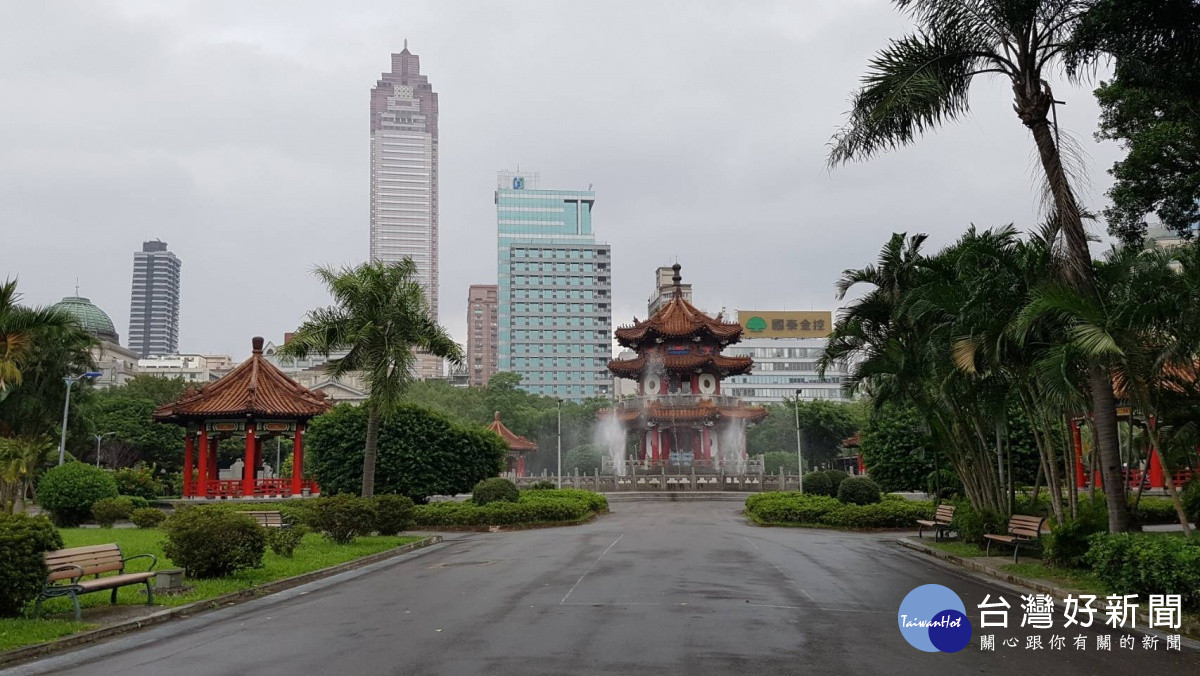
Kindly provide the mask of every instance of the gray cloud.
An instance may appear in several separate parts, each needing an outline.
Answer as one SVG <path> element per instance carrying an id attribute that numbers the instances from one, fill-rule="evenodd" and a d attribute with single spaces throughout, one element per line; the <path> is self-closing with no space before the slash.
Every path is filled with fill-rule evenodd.
<path id="1" fill-rule="evenodd" d="M 826 171 L 825 148 L 870 54 L 906 26 L 887 2 L 791 3 L 644 2 L 392 3 L 279 2 L 8 3 L 0 12 L 0 229 L 0 275 L 19 275 L 27 300 L 46 304 L 72 292 L 75 278 L 126 334 L 132 254 L 144 239 L 160 237 L 183 259 L 181 350 L 246 354 L 251 334 L 277 338 L 328 298 L 308 272 L 315 263 L 353 263 L 366 257 L 368 222 L 368 91 L 406 37 L 441 98 L 442 322 L 462 339 L 467 285 L 495 281 L 493 175 L 516 164 L 541 171 L 544 186 L 596 188 L 596 233 L 613 246 L 616 323 L 644 315 L 653 267 L 678 259 L 704 308 L 825 308 L 833 306 L 832 283 L 842 269 L 868 263 L 892 230 L 929 231 L 935 244 L 947 243 L 968 224 L 1034 226 L 1040 214 L 1032 143 L 1011 111 L 1003 82 L 981 82 L 968 120 L 874 161 Z M 1100 208 L 1117 148 L 1092 142 L 1097 110 L 1089 90 L 1059 84 L 1060 121 L 1085 148 L 1089 206 Z"/>

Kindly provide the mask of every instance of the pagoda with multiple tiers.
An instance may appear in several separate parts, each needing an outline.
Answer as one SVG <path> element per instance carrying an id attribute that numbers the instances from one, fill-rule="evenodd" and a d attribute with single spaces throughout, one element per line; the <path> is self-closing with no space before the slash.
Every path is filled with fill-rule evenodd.
<path id="1" fill-rule="evenodd" d="M 722 379 L 751 372 L 752 358 L 723 356 L 721 350 L 741 340 L 742 327 L 738 323 L 724 321 L 721 314 L 711 318 L 683 298 L 679 263 L 673 266 L 674 297 L 647 319 L 616 329 L 618 344 L 636 351 L 636 358 L 611 360 L 607 366 L 615 376 L 634 380 L 638 386 L 638 395 L 620 400 L 614 408 L 601 411 L 601 417 L 614 416 L 637 440 L 636 464 L 640 467 L 707 468 L 740 472 L 746 462 L 745 425 L 762 420 L 767 415 L 763 407 L 745 405 L 737 398 L 722 394 Z"/>

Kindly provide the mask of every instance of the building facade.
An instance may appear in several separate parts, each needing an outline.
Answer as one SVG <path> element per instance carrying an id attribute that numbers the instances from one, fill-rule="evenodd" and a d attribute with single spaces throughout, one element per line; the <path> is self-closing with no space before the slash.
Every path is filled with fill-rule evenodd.
<path id="1" fill-rule="evenodd" d="M 142 358 L 175 353 L 178 349 L 178 335 L 180 300 L 180 281 L 181 261 L 176 255 L 168 250 L 165 242 L 156 240 L 143 243 L 142 250 L 134 254 L 128 347 Z"/>
<path id="2" fill-rule="evenodd" d="M 138 359 L 137 372 L 142 375 L 170 378 L 180 378 L 190 384 L 201 385 L 218 380 L 233 369 L 232 358 L 226 355 L 174 354 L 167 354 L 149 358 Z"/>
<path id="3" fill-rule="evenodd" d="M 851 401 L 843 386 L 847 372 L 845 364 L 832 364 L 823 377 L 818 372 L 818 362 L 824 351 L 829 333 L 832 328 L 831 312 L 750 311 L 738 310 L 738 321 L 747 337 L 737 345 L 726 350 L 728 355 L 751 357 L 755 363 L 752 372 L 729 377 L 725 383 L 725 391 L 746 401 L 760 404 L 777 403 L 796 398 L 798 390 L 801 400 Z"/>
<path id="4" fill-rule="evenodd" d="M 485 386 L 489 380 L 498 370 L 498 297 L 499 291 L 497 285 L 470 285 L 468 296 L 467 323 L 467 362 L 468 382 L 470 386 Z"/>
<path id="5" fill-rule="evenodd" d="M 668 265 L 657 268 L 655 275 L 655 290 L 648 299 L 647 316 L 651 316 L 671 300 L 676 290 L 676 286 L 673 281 L 674 269 Z M 692 286 L 689 282 L 678 286 L 683 298 L 690 303 L 692 302 Z"/>
<path id="6" fill-rule="evenodd" d="M 499 172 L 496 194 L 498 237 L 498 371 L 511 371 L 522 376 L 521 387 L 533 393 L 573 400 L 611 395 L 612 381 L 606 366 L 611 356 L 611 265 L 610 246 L 596 242 L 591 223 L 595 197 L 594 191 L 541 189 L 536 172 Z"/>
<path id="7" fill-rule="evenodd" d="M 101 388 L 117 387 L 124 385 L 137 374 L 138 354 L 120 345 L 119 337 L 109 316 L 87 298 L 79 296 L 77 288 L 75 296 L 64 298 L 53 307 L 73 317 L 82 328 L 97 339 L 99 343 L 88 350 L 101 375 L 91 381 L 94 387 Z"/>

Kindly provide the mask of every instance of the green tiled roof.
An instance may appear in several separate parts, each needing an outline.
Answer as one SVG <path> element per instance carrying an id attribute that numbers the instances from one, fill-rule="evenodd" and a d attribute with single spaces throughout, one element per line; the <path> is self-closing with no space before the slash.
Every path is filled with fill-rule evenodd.
<path id="1" fill-rule="evenodd" d="M 119 344 L 119 337 L 111 320 L 105 312 L 90 302 L 89 298 L 79 297 L 66 297 L 54 306 L 54 308 L 65 312 L 75 318 L 78 323 L 88 332 L 100 339 Z"/>

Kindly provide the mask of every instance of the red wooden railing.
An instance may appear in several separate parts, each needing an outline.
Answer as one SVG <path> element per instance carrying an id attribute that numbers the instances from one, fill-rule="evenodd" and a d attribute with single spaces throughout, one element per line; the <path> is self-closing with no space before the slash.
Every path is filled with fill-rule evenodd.
<path id="1" fill-rule="evenodd" d="M 246 495 L 243 490 L 244 484 L 242 479 L 235 479 L 208 480 L 197 487 L 196 496 L 214 499 L 222 499 L 252 497 L 288 497 L 292 496 L 291 487 L 291 479 L 283 478 L 256 479 L 253 495 Z M 321 491 L 316 481 L 304 480 L 302 486 L 308 489 L 311 495 L 318 495 Z"/>

